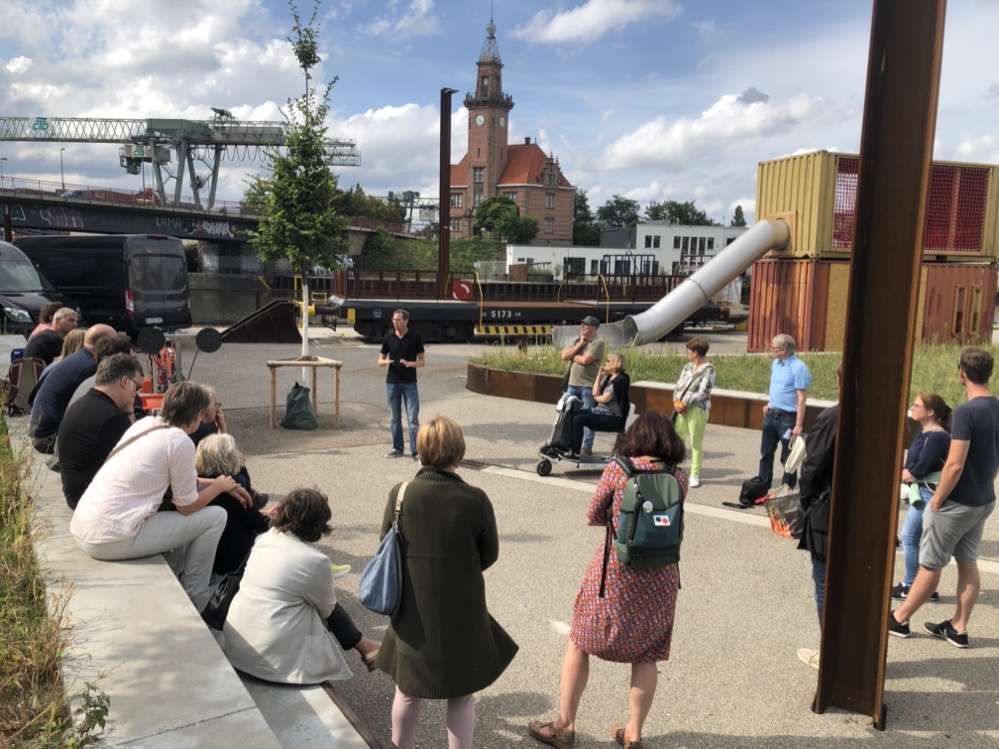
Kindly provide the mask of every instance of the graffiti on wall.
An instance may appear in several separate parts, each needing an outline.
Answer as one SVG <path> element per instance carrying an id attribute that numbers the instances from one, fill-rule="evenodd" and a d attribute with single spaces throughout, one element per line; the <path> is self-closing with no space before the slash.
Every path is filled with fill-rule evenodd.
<path id="1" fill-rule="evenodd" d="M 237 235 L 238 231 L 237 227 L 226 221 L 220 221 L 204 220 L 191 217 L 179 217 L 156 215 L 155 220 L 156 226 L 169 234 L 205 235 L 212 237 L 231 239 Z"/>
<path id="2" fill-rule="evenodd" d="M 39 215 L 42 220 L 52 228 L 67 229 L 81 229 L 85 228 L 85 223 L 81 216 L 75 209 L 58 206 L 44 208 L 39 211 Z"/>
<path id="3" fill-rule="evenodd" d="M 0 216 L 5 215 L 10 215 L 12 221 L 24 222 L 27 220 L 23 206 L 15 204 L 14 205 L 0 204 Z"/>

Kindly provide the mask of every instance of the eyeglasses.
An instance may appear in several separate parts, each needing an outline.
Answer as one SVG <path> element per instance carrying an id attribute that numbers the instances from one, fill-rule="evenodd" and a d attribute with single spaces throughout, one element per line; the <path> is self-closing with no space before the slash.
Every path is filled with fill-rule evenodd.
<path id="1" fill-rule="evenodd" d="M 911 406 L 911 408 L 923 408 L 925 407 L 923 403 L 917 402 L 913 402 Z"/>
<path id="2" fill-rule="evenodd" d="M 128 376 L 128 379 L 132 382 L 135 387 L 137 391 L 142 389 L 143 383 L 137 380 L 130 376 Z"/>

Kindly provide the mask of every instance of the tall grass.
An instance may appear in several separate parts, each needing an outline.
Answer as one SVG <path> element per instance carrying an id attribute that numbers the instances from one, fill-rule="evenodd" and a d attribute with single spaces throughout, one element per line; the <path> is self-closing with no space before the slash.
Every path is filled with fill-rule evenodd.
<path id="1" fill-rule="evenodd" d="M 964 401 L 964 393 L 957 376 L 957 364 L 963 345 L 921 345 L 916 348 L 913 360 L 910 395 L 925 391 L 939 393 L 951 407 Z M 717 371 L 716 388 L 766 394 L 769 388 L 771 357 L 767 354 L 719 354 L 709 356 Z M 559 357 L 559 351 L 551 345 L 535 345 L 524 348 L 508 345 L 500 345 L 470 360 L 475 364 L 504 370 L 545 374 L 563 374 L 566 366 Z M 620 350 L 627 360 L 632 381 L 643 380 L 662 382 L 675 382 L 687 360 L 683 350 L 653 351 L 638 347 Z M 808 365 L 814 381 L 808 391 L 811 398 L 838 400 L 835 372 L 842 356 L 839 352 L 827 353 L 802 353 L 799 357 Z M 999 357 L 999 346 L 985 345 L 994 357 Z M 886 371 L 884 377 L 900 377 L 904 373 L 897 371 Z"/>
<path id="2" fill-rule="evenodd" d="M 46 592 L 32 544 L 31 522 L 33 506 L 23 489 L 28 473 L 28 457 L 18 458 L 12 453 L 5 425 L 0 420 L 0 655 L 0 746 L 25 747 L 53 747 L 67 745 L 67 731 L 72 725 L 63 689 L 60 667 L 62 610 L 48 611 Z"/>

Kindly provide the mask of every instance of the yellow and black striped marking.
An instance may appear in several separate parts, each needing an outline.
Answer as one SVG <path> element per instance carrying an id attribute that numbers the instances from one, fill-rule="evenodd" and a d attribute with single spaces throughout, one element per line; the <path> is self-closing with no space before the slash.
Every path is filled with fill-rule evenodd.
<path id="1" fill-rule="evenodd" d="M 477 335 L 484 336 L 551 336 L 552 325 L 484 325 L 476 329 Z"/>

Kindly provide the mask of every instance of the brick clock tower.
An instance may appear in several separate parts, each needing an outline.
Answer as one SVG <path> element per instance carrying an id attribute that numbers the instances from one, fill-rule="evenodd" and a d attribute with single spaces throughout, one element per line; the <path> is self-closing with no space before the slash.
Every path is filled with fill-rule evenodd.
<path id="1" fill-rule="evenodd" d="M 515 202 L 522 216 L 533 216 L 538 222 L 539 232 L 531 244 L 569 245 L 572 241 L 573 187 L 562 173 L 558 160 L 553 154 L 547 154 L 528 136 L 523 143 L 509 145 L 509 115 L 514 105 L 512 97 L 503 93 L 501 72 L 503 67 L 495 36 L 496 27 L 490 18 L 485 42 L 477 63 L 477 76 L 474 92 L 466 95 L 464 104 L 468 112 L 468 151 L 459 163 L 451 165 L 451 231 L 453 237 L 473 237 L 475 210 L 483 201 L 496 196 L 508 197 Z"/>
<path id="2" fill-rule="evenodd" d="M 496 186 L 506 167 L 509 153 L 508 140 L 509 112 L 515 106 L 512 97 L 502 92 L 502 63 L 495 36 L 496 27 L 490 18 L 486 40 L 477 63 L 478 71 L 475 92 L 467 94 L 464 103 L 469 113 L 468 129 L 467 180 L 469 208 L 472 212 L 483 201 L 497 194 Z"/>

